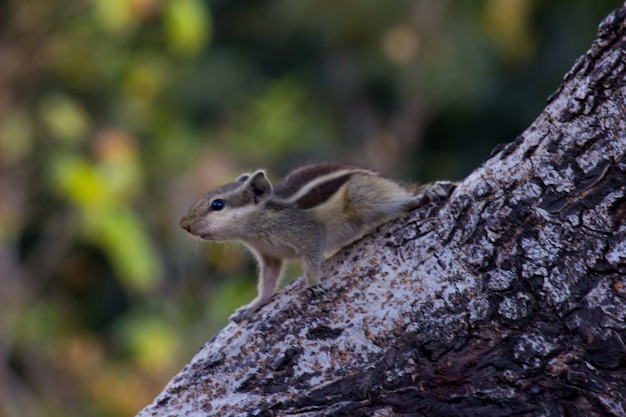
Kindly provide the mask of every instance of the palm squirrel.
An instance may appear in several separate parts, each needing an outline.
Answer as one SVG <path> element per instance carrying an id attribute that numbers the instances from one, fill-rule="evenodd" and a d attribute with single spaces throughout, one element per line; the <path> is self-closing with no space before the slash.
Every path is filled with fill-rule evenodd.
<path id="1" fill-rule="evenodd" d="M 257 297 L 250 303 L 238 309 L 229 319 L 237 322 L 250 317 L 270 299 L 277 285 L 286 259 L 297 258 L 301 260 L 306 284 L 314 293 L 322 291 L 319 282 L 321 262 L 328 256 L 384 223 L 431 201 L 446 198 L 455 186 L 448 182 L 417 186 L 410 190 L 367 169 L 334 163 L 321 163 L 302 167 L 292 172 L 273 187 L 263 170 L 241 175 L 237 180 L 210 191 L 192 205 L 180 222 L 180 226 L 191 234 L 205 240 L 215 241 L 238 240 L 244 243 L 257 258 L 260 268 Z"/>

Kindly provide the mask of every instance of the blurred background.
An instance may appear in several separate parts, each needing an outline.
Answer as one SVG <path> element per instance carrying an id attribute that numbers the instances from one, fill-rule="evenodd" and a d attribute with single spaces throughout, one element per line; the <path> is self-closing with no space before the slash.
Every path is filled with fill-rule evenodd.
<path id="1" fill-rule="evenodd" d="M 459 180 L 475 169 L 497 144 L 511 141 L 533 121 L 576 58 L 589 48 L 600 20 L 621 3 L 607 0 L 483 0 L 470 2 L 433 0 L 360 1 L 297 0 L 1 0 L 0 5 L 0 417 L 132 416 L 148 403 L 208 339 L 227 323 L 228 315 L 255 296 L 256 267 L 247 253 L 235 244 L 208 245 L 186 236 L 176 224 L 188 206 L 208 189 L 231 180 L 244 171 L 264 166 L 275 181 L 297 165 L 323 160 L 347 161 L 376 169 L 389 176 L 412 181 Z"/>

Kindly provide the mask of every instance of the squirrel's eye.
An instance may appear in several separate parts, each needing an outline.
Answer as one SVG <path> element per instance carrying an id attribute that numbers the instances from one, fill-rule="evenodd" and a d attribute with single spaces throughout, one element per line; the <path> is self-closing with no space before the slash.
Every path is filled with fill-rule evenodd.
<path id="1" fill-rule="evenodd" d="M 222 210 L 225 206 L 225 202 L 221 199 L 217 199 L 211 202 L 211 210 L 215 211 L 219 211 Z"/>

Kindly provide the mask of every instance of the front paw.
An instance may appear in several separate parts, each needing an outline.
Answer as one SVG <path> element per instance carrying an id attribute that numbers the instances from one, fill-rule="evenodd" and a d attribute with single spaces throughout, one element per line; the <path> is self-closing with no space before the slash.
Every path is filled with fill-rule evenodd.
<path id="1" fill-rule="evenodd" d="M 243 320 L 250 319 L 252 316 L 250 309 L 245 306 L 237 309 L 233 314 L 229 316 L 229 320 L 238 323 L 242 322 Z"/>
<path id="2" fill-rule="evenodd" d="M 232 321 L 238 323 L 244 320 L 253 318 L 256 312 L 268 302 L 269 297 L 256 297 L 252 302 L 237 309 L 228 319 Z"/>
<path id="3" fill-rule="evenodd" d="M 243 306 L 237 309 L 228 319 L 236 323 L 239 323 L 244 320 L 248 319 L 252 319 L 254 315 L 259 309 L 263 304 L 259 302 L 253 302 Z"/>

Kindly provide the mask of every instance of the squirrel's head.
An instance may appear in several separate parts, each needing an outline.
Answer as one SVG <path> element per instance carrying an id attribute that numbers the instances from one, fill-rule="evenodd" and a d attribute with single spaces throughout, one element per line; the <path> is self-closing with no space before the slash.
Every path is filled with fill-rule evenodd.
<path id="1" fill-rule="evenodd" d="M 186 230 L 191 234 L 206 240 L 228 240 L 240 238 L 244 232 L 246 222 L 254 212 L 264 208 L 265 204 L 273 193 L 273 188 L 264 171 L 259 170 L 251 174 L 243 174 L 237 180 L 210 191 L 192 205 L 185 216 L 180 220 L 180 227 Z"/>

